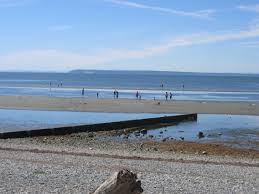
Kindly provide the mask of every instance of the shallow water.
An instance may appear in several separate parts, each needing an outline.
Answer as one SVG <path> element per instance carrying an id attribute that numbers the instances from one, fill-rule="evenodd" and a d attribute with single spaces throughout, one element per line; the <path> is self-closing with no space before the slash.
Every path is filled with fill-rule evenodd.
<path id="1" fill-rule="evenodd" d="M 118 121 L 137 119 L 147 118 L 154 117 L 160 117 L 166 114 L 136 113 L 138 114 L 128 113 L 105 113 L 83 112 L 79 112 L 57 111 L 46 111 L 24 110 L 18 110 L 0 109 L 0 132 L 15 131 L 44 128 L 69 125 L 90 124 Z"/>
<path id="2" fill-rule="evenodd" d="M 146 135 L 137 136 L 133 133 L 128 137 L 133 139 L 138 138 L 150 138 L 152 135 L 154 140 L 155 139 L 159 141 L 167 139 L 172 139 L 190 141 L 205 143 L 206 142 L 221 142 L 227 145 L 235 147 L 248 148 L 259 150 L 259 116 L 233 115 L 226 115 L 204 114 L 199 114 L 197 122 L 191 122 L 181 123 L 177 125 L 155 129 L 148 130 Z M 203 132 L 204 136 L 203 138 L 199 138 L 198 135 L 199 132 Z"/>
<path id="3" fill-rule="evenodd" d="M 220 92 L 198 91 L 170 91 L 174 94 L 172 100 L 183 100 L 206 101 L 227 101 L 250 102 L 259 102 L 259 92 Z M 5 87 L 1 86 L 0 89 L 0 95 L 5 96 L 42 96 L 65 97 L 78 97 L 76 98 L 82 97 L 82 88 L 58 88 L 30 87 Z M 85 89 L 85 93 L 84 98 L 96 98 L 97 91 L 99 94 L 99 98 L 113 98 L 113 89 Z M 165 94 L 166 90 L 138 90 L 141 95 L 141 99 L 148 99 L 165 100 Z M 135 95 L 137 90 L 127 89 L 119 90 L 119 98 L 128 99 L 136 99 Z"/>
<path id="4" fill-rule="evenodd" d="M 207 142 L 221 142 L 227 145 L 244 148 L 250 148 L 259 150 L 259 116 L 233 115 L 199 114 L 197 122 L 187 122 L 172 126 L 148 130 L 146 135 L 138 134 L 136 137 L 135 133 L 130 134 L 129 139 L 143 138 L 145 139 L 151 137 L 152 135 L 154 140 L 160 141 L 164 139 L 172 139 L 180 140 L 184 138 L 185 141 L 191 141 L 204 143 Z M 169 115 L 177 115 L 175 114 L 162 114 L 140 113 L 105 113 L 83 112 L 53 111 L 18 110 L 0 109 L 0 132 L 6 132 L 26 130 L 72 125 L 101 123 L 118 121 L 159 117 Z M 196 135 L 200 132 L 204 132 L 204 138 L 200 138 Z"/>

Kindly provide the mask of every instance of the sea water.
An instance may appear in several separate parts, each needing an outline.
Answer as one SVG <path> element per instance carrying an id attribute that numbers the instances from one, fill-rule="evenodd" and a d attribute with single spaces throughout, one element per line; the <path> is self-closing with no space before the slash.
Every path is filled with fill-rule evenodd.
<path id="1" fill-rule="evenodd" d="M 96 98 L 97 91 L 100 98 L 113 98 L 113 92 L 115 89 L 119 91 L 119 98 L 125 98 L 134 99 L 136 91 L 140 92 L 142 99 L 165 99 L 165 92 L 173 92 L 173 100 L 189 100 L 212 101 L 250 101 L 259 102 L 259 75 L 255 74 L 222 74 L 200 73 L 155 72 L 149 71 L 73 71 L 66 73 L 50 73 L 16 72 L 4 72 L 0 73 L 0 95 L 21 95 L 44 96 L 67 97 L 81 97 L 82 88 L 85 88 L 85 98 Z"/>

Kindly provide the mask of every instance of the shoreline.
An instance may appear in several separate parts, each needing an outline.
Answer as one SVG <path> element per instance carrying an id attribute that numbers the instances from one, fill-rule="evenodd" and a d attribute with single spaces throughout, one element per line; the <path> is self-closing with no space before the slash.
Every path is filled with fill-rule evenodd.
<path id="1" fill-rule="evenodd" d="M 183 90 L 180 88 L 163 88 L 163 89 L 155 87 L 153 88 L 141 88 L 133 87 L 135 88 L 123 87 L 102 87 L 78 85 L 72 86 L 74 85 L 70 85 L 66 86 L 58 87 L 56 86 L 51 88 L 54 89 L 73 89 L 80 90 L 83 88 L 85 88 L 85 90 L 105 90 L 114 91 L 114 89 L 121 90 L 127 90 L 135 92 L 133 94 L 138 90 L 147 91 L 166 92 L 166 91 L 179 92 L 205 92 L 212 93 L 210 92 L 223 93 L 255 93 L 255 94 L 259 93 L 257 90 L 217 90 L 193 89 L 187 89 Z M 0 84 L 0 87 L 5 88 L 38 88 L 49 89 L 49 84 L 30 84 L 32 85 L 24 84 L 10 84 L 8 85 L 4 84 Z"/>
<path id="2" fill-rule="evenodd" d="M 84 132 L 66 135 L 48 136 L 43 136 L 26 138 L 4 139 L 0 139 L 0 150 L 40 152 L 40 150 L 50 152 L 68 152 L 86 154 L 101 155 L 101 157 L 131 157 L 142 158 L 148 157 L 152 154 L 154 158 L 175 158 L 175 156 L 179 155 L 183 158 L 193 157 L 202 161 L 206 161 L 206 158 L 212 157 L 211 162 L 215 158 L 222 158 L 223 161 L 226 158 L 236 158 L 240 160 L 250 160 L 259 167 L 259 151 L 251 149 L 239 148 L 233 148 L 218 142 L 210 143 L 201 143 L 188 141 L 172 140 L 164 141 L 166 142 L 147 139 L 131 140 L 115 137 L 119 132 L 115 130 L 113 131 Z"/>
<path id="3" fill-rule="evenodd" d="M 146 100 L 124 99 L 106 99 L 72 98 L 58 97 L 36 96 L 0 96 L 0 109 L 11 109 L 32 110 L 55 111 L 67 111 L 90 112 L 99 112 L 122 113 L 187 113 L 210 114 L 220 114 L 243 115 L 259 115 L 259 103 L 253 102 L 227 102 L 205 101 L 174 101 Z"/>

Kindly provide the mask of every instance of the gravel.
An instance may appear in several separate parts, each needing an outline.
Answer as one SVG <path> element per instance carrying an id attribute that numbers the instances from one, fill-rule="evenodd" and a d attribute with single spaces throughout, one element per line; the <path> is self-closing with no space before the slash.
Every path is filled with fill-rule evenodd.
<path id="1" fill-rule="evenodd" d="M 26 139 L 0 140 L 0 193 L 82 193 L 91 193 L 106 179 L 115 172 L 123 168 L 127 168 L 138 174 L 138 177 L 142 182 L 144 193 L 148 194 L 171 193 L 259 193 L 259 166 L 258 159 L 244 158 L 235 158 L 218 156 L 202 155 L 196 155 L 175 153 L 162 153 L 158 151 L 148 151 L 130 148 L 135 145 L 130 143 L 128 148 L 122 143 L 122 148 L 110 146 L 105 150 L 105 142 L 98 142 L 102 145 L 90 146 L 77 144 L 75 145 L 47 143 L 48 139 L 43 140 L 46 143 L 40 143 L 37 139 Z M 113 157 L 120 154 L 121 158 Z M 137 158 L 128 158 L 133 156 Z"/>

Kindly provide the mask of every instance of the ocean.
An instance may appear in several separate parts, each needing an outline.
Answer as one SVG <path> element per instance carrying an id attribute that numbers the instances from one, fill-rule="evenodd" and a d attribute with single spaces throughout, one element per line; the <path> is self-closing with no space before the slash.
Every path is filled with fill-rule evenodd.
<path id="1" fill-rule="evenodd" d="M 58 97 L 80 97 L 82 88 L 86 88 L 85 97 L 94 98 L 98 91 L 101 98 L 112 98 L 114 89 L 120 91 L 120 98 L 135 98 L 136 91 L 139 91 L 143 99 L 164 99 L 165 92 L 172 92 L 175 100 L 228 101 L 259 101 L 259 74 L 223 74 L 201 73 L 158 72 L 148 71 L 104 71 L 90 70 L 86 71 L 80 70 L 64 73 L 47 73 L 25 72 L 0 72 L 0 95 L 34 95 L 43 96 L 50 95 Z"/>

